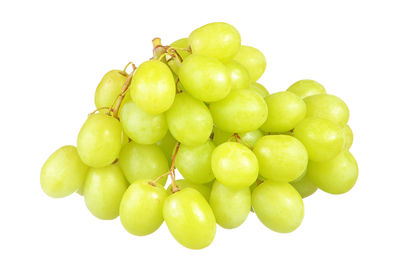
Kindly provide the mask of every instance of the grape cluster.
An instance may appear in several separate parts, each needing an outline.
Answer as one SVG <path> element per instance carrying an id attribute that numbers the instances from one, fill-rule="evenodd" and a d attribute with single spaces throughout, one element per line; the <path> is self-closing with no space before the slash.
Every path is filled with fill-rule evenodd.
<path id="1" fill-rule="evenodd" d="M 284 91 L 271 94 L 257 81 L 266 70 L 265 56 L 256 48 L 242 45 L 239 32 L 231 25 L 224 23 L 211 23 L 194 30 L 189 36 L 164 47 L 159 38 L 153 39 L 153 58 L 137 67 L 131 62 L 122 70 L 113 70 L 105 74 L 96 90 L 95 97 L 96 110 L 90 114 L 79 133 L 76 146 L 64 146 L 51 155 L 42 168 L 40 180 L 43 191 L 51 197 L 64 197 L 75 192 L 83 195 L 88 209 L 96 217 L 107 220 L 119 217 L 123 226 L 131 234 L 141 236 L 150 234 L 157 230 L 164 221 L 174 238 L 185 247 L 195 249 L 207 247 L 213 240 L 216 233 L 216 224 L 229 229 L 240 226 L 252 210 L 265 226 L 276 232 L 286 233 L 293 231 L 301 224 L 304 213 L 303 199 L 319 189 L 332 194 L 345 193 L 353 187 L 358 177 L 358 165 L 349 150 L 353 140 L 352 131 L 348 125 L 349 113 L 347 105 L 338 97 L 328 94 L 322 85 L 312 80 L 300 80 Z M 176 167 L 184 178 L 176 181 Z M 169 187 L 165 189 L 168 176 L 171 181 Z M 133 68 L 133 72 L 127 73 L 129 67 Z"/>

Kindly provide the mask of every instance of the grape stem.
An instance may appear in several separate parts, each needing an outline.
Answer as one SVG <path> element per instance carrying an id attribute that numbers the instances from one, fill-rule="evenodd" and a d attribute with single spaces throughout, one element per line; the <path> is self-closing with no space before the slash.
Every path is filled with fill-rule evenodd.
<path id="1" fill-rule="evenodd" d="M 252 147 L 245 141 L 240 137 L 238 133 L 233 133 L 235 134 L 228 139 L 230 140 L 234 137 L 237 143 L 238 142 L 239 142 L 246 146 L 248 148 L 252 150 Z"/>
<path id="2" fill-rule="evenodd" d="M 98 108 L 89 114 L 90 117 L 92 115 L 99 111 L 107 109 L 111 109 L 108 107 L 102 107 Z"/>

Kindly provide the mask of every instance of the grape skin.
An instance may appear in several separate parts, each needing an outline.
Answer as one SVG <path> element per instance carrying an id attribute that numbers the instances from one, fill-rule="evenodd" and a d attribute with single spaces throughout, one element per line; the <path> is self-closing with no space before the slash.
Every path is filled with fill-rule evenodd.
<path id="1" fill-rule="evenodd" d="M 296 82 L 290 86 L 287 90 L 297 95 L 303 99 L 309 96 L 327 93 L 324 87 L 319 83 L 313 80 L 307 79 L 304 80 L 301 80 Z"/>
<path id="2" fill-rule="evenodd" d="M 252 131 L 238 134 L 241 139 L 252 148 L 253 148 L 256 143 L 260 138 L 264 136 L 264 135 L 259 129 Z M 217 146 L 227 141 L 233 134 L 233 133 L 224 132 L 216 127 L 214 127 L 213 132 L 214 133 L 213 140 L 214 142 Z M 235 138 L 232 138 L 231 141 L 235 141 Z"/>
<path id="3" fill-rule="evenodd" d="M 267 96 L 270 95 L 270 94 L 266 88 L 261 84 L 256 82 L 251 82 L 249 86 L 249 89 L 254 91 L 259 94 L 262 98 L 266 99 Z"/>
<path id="4" fill-rule="evenodd" d="M 266 60 L 264 55 L 257 49 L 253 47 L 249 46 L 244 46 L 244 45 L 240 47 L 240 48 L 234 59 L 236 61 L 242 65 L 246 68 L 250 76 L 250 80 L 251 82 L 255 82 L 261 77 L 264 72 L 266 68 Z"/>
<path id="5" fill-rule="evenodd" d="M 107 72 L 102 79 L 98 85 L 96 89 L 95 96 L 95 102 L 96 108 L 110 107 L 121 92 L 123 86 L 128 76 L 122 74 L 122 71 L 118 70 L 112 70 Z"/>
<path id="6" fill-rule="evenodd" d="M 344 126 L 342 130 L 343 130 L 344 137 L 345 141 L 345 149 L 349 150 L 351 147 L 353 143 L 353 133 L 351 128 L 347 125 L 345 126 Z"/>
<path id="7" fill-rule="evenodd" d="M 169 165 L 171 165 L 172 159 L 173 151 L 176 146 L 177 142 L 170 133 L 168 130 L 167 132 L 163 139 L 162 139 L 155 144 L 162 150 L 169 163 Z"/>
<path id="8" fill-rule="evenodd" d="M 248 72 L 247 69 L 237 62 L 233 60 L 226 64 L 226 66 L 231 80 L 232 88 L 233 89 L 245 89 L 249 88 L 250 84 L 250 77 Z"/>
<path id="9" fill-rule="evenodd" d="M 305 198 L 311 195 L 316 192 L 318 188 L 311 180 L 309 176 L 306 171 L 300 179 L 297 179 L 293 181 L 290 183 L 298 192 L 302 197 L 303 198 Z"/>
<path id="10" fill-rule="evenodd" d="M 194 189 L 201 193 L 204 198 L 208 201 L 209 201 L 211 190 L 210 186 L 208 184 L 210 183 L 204 184 L 197 184 L 193 183 L 188 180 L 184 179 L 179 179 L 181 180 L 176 180 L 176 185 L 180 188 L 178 189 L 182 190 L 189 187 Z M 167 189 L 168 196 L 172 194 L 172 185 L 169 185 Z M 214 182 L 210 182 L 211 184 Z"/>

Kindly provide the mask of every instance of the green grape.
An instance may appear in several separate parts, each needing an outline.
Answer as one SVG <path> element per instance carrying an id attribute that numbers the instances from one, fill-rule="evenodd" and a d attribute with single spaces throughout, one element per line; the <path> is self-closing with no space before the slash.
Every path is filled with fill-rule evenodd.
<path id="1" fill-rule="evenodd" d="M 245 188 L 237 190 L 227 187 L 223 185 L 217 181 L 215 181 L 212 188 L 209 202 L 215 216 L 217 223 L 224 228 L 228 229 L 232 229 L 237 227 L 241 225 L 246 219 L 250 211 L 251 207 L 251 193 L 249 188 Z"/>
<path id="2" fill-rule="evenodd" d="M 318 188 L 317 187 L 311 180 L 308 174 L 307 175 L 307 171 L 305 171 L 303 175 L 299 178 L 295 180 L 290 183 L 298 192 L 302 197 L 303 198 L 305 198 L 311 195 L 316 192 Z"/>
<path id="3" fill-rule="evenodd" d="M 251 82 L 249 86 L 249 89 L 254 91 L 260 95 L 261 97 L 265 99 L 269 94 L 268 90 L 261 84 L 256 82 Z"/>
<path id="4" fill-rule="evenodd" d="M 176 95 L 174 103 L 171 108 L 167 111 L 166 115 L 169 131 L 175 139 L 184 144 L 190 146 L 196 146 L 205 143 L 208 139 L 212 131 L 213 124 L 212 117 L 206 105 L 202 102 L 192 97 L 186 93 L 180 93 Z"/>
<path id="5" fill-rule="evenodd" d="M 258 140 L 259 139 L 265 135 L 258 129 L 253 131 L 238 134 L 241 139 L 252 148 Z M 213 142 L 214 140 L 215 145 L 219 145 L 227 141 L 233 134 L 234 133 L 229 133 L 222 131 L 215 127 L 214 127 L 213 133 L 214 132 Z M 232 137 L 231 141 L 235 141 L 234 137 L 233 139 Z"/>
<path id="6" fill-rule="evenodd" d="M 268 117 L 265 123 L 261 126 L 261 130 L 265 132 L 285 132 L 291 130 L 300 122 L 305 118 L 307 112 L 306 105 L 302 99 L 296 95 L 290 92 L 280 92 L 269 95 L 266 99 L 266 101 L 268 108 Z"/>
<path id="7" fill-rule="evenodd" d="M 47 160 L 41 169 L 40 178 L 41 187 L 47 195 L 55 198 L 59 198 L 67 196 L 75 192 L 83 183 L 85 179 L 88 168 L 81 160 L 75 147 L 67 145 L 62 147 L 53 153 Z"/>
<path id="8" fill-rule="evenodd" d="M 209 246 L 215 237 L 216 229 L 216 223 L 214 215 L 211 208 L 208 203 L 200 193 L 194 189 L 190 188 L 186 188 L 171 195 L 165 200 L 163 208 L 163 216 L 169 230 L 175 239 L 182 245 L 191 249 L 201 249 Z"/>
<path id="9" fill-rule="evenodd" d="M 267 120 L 268 112 L 268 108 L 262 97 L 255 92 L 250 90 L 232 90 L 230 94 L 224 99 L 218 102 L 211 103 L 209 107 L 216 126 L 217 127 L 222 130 L 228 132 L 242 133 L 256 130 Z"/>
<path id="10" fill-rule="evenodd" d="M 189 43 L 193 54 L 197 54 L 209 56 L 214 57 L 224 62 L 228 62 L 236 55 L 240 48 L 241 44 L 241 38 L 239 32 L 232 26 L 226 23 L 220 22 L 213 23 L 207 24 L 195 30 L 190 34 L 189 39 Z"/>
<path id="11" fill-rule="evenodd" d="M 226 132 L 221 130 L 214 126 L 213 131 L 213 141 L 216 146 L 217 146 L 227 141 L 233 134 L 233 133 Z"/>
<path id="12" fill-rule="evenodd" d="M 144 144 L 151 144 L 155 143 L 160 140 L 164 137 L 168 130 L 166 119 L 164 114 L 152 115 L 145 112 L 134 103 L 130 101 L 125 104 L 125 105 L 121 111 L 120 117 L 122 126 L 124 131 L 131 139 L 137 143 Z"/>
<path id="13" fill-rule="evenodd" d="M 333 158 L 341 151 L 344 146 L 344 137 L 340 127 L 334 123 L 328 120 L 320 118 L 307 118 L 300 122 L 294 130 L 294 137 L 300 140 L 307 149 L 308 155 L 310 160 L 318 162 L 327 161 Z"/>
<path id="14" fill-rule="evenodd" d="M 344 129 L 342 129 L 345 141 L 345 149 L 349 150 L 351 147 L 353 143 L 353 133 L 351 128 L 347 125 L 342 128 Z"/>
<path id="15" fill-rule="evenodd" d="M 160 148 L 156 144 L 148 145 L 139 144 L 132 142 L 130 142 L 123 147 L 120 154 L 119 161 L 120 166 L 122 171 L 129 182 L 132 183 L 137 180 L 144 179 L 150 179 L 152 180 L 165 173 L 169 170 L 168 162 L 165 156 Z M 167 177 L 165 177 L 159 182 L 164 185 L 166 182 Z"/>
<path id="16" fill-rule="evenodd" d="M 333 95 L 323 94 L 316 95 L 310 96 L 304 99 L 307 107 L 307 117 L 314 117 L 323 118 L 331 121 L 342 127 L 346 125 L 349 119 L 349 110 L 346 104 L 339 98 Z"/>
<path id="17" fill-rule="evenodd" d="M 304 207 L 302 198 L 298 192 L 290 184 L 271 180 L 267 180 L 255 188 L 252 194 L 252 206 L 257 216 L 265 226 L 274 231 L 282 233 L 288 233 L 294 231 L 302 222 L 304 215 Z"/>
<path id="18" fill-rule="evenodd" d="M 180 66 L 179 73 L 179 79 L 186 91 L 196 98 L 202 101 L 209 102 L 219 101 L 228 95 L 232 87 L 230 78 L 230 74 L 226 66 L 215 58 L 194 54 L 187 57 Z"/>
<path id="19" fill-rule="evenodd" d="M 264 55 L 257 49 L 253 47 L 242 45 L 234 58 L 235 62 L 236 61 L 242 65 L 247 69 L 250 76 L 250 80 L 251 82 L 255 82 L 261 77 L 264 72 L 266 68 L 266 60 Z"/>
<path id="20" fill-rule="evenodd" d="M 95 96 L 95 102 L 96 108 L 107 107 L 111 107 L 115 100 L 121 92 L 124 84 L 128 76 L 123 72 L 119 70 L 112 70 L 107 73 L 103 77 L 96 89 Z"/>
<path id="21" fill-rule="evenodd" d="M 155 144 L 162 150 L 169 163 L 170 166 L 172 162 L 172 159 L 173 151 L 176 146 L 177 142 L 170 133 L 168 130 L 167 132 L 163 139 L 162 139 Z"/>
<path id="22" fill-rule="evenodd" d="M 202 184 L 210 182 L 214 179 L 211 168 L 211 157 L 212 153 L 215 148 L 214 144 L 210 139 L 207 142 L 201 145 L 197 146 L 188 146 L 184 144 L 181 144 L 177 154 L 175 164 L 177 168 L 184 178 L 194 183 L 198 184 Z"/>
<path id="23" fill-rule="evenodd" d="M 122 127 L 119 121 L 113 117 L 108 115 L 98 113 L 89 116 L 89 117 L 80 130 L 77 143 L 77 150 L 82 161 L 87 165 L 91 167 L 98 168 L 109 165 L 117 159 L 121 148 Z"/>
<path id="24" fill-rule="evenodd" d="M 150 180 L 137 180 L 129 186 L 122 198 L 120 206 L 120 219 L 122 224 L 127 231 L 133 235 L 142 236 L 150 234 L 156 231 L 160 227 L 164 220 L 162 214 L 162 210 L 164 202 L 168 195 L 162 185 L 158 184 L 154 186 L 149 184 Z"/>
<path id="25" fill-rule="evenodd" d="M 170 70 L 167 65 L 157 60 L 151 60 L 143 63 L 138 67 L 133 77 L 129 88 L 131 92 L 131 97 L 134 103 L 143 110 L 148 113 L 154 115 L 160 114 L 168 110 L 171 106 L 174 100 L 176 88 L 174 78 Z"/>
<path id="26" fill-rule="evenodd" d="M 121 145 L 123 146 L 128 143 L 129 143 L 129 137 L 123 132 L 122 131 L 122 135 L 121 139 L 122 137 L 121 141 Z"/>
<path id="27" fill-rule="evenodd" d="M 119 216 L 119 208 L 122 197 L 128 186 L 125 178 L 118 165 L 113 164 L 102 168 L 90 168 L 87 174 L 84 187 L 84 198 L 87 207 L 93 215 L 100 219 L 107 220 L 112 220 Z"/>
<path id="28" fill-rule="evenodd" d="M 259 164 L 260 173 L 264 178 L 278 181 L 289 182 L 294 180 L 302 174 L 307 169 L 308 157 L 306 149 L 300 141 L 293 137 L 285 135 L 268 135 L 259 139 L 254 148 L 254 152 L 257 157 Z"/>
<path id="29" fill-rule="evenodd" d="M 188 180 L 184 179 L 179 179 L 181 180 L 176 180 L 176 183 L 180 190 L 182 190 L 189 187 L 194 189 L 201 193 L 204 198 L 208 201 L 210 196 L 211 188 L 208 184 L 197 184 L 193 183 Z M 172 193 L 172 185 L 169 185 L 167 189 L 167 192 L 170 196 Z"/>
<path id="30" fill-rule="evenodd" d="M 309 177 L 314 184 L 319 188 L 324 191 L 333 194 L 340 194 L 348 192 L 355 184 L 357 180 L 358 176 L 358 166 L 356 161 L 350 152 L 346 150 L 343 150 L 334 158 L 328 161 L 322 162 L 309 162 L 308 173 Z"/>
<path id="31" fill-rule="evenodd" d="M 254 153 L 249 149 L 240 143 L 226 142 L 215 148 L 212 154 L 211 162 L 212 170 L 217 180 L 224 185 L 233 188 L 238 189 L 248 187 L 257 179 L 259 168 L 257 159 Z"/>
<path id="32" fill-rule="evenodd" d="M 169 45 L 171 46 L 170 47 L 175 49 L 177 53 L 178 53 L 182 60 L 185 60 L 186 57 L 190 55 L 189 51 L 184 49 L 188 49 L 189 47 L 189 39 L 188 38 L 184 38 L 177 40 Z M 169 59 L 168 64 L 175 74 L 178 74 L 179 72 L 179 67 L 178 63 L 174 60 L 170 60 Z M 185 48 L 183 49 L 178 49 L 180 48 Z"/>
<path id="33" fill-rule="evenodd" d="M 299 97 L 303 99 L 309 96 L 321 94 L 325 94 L 326 92 L 325 88 L 319 83 L 313 80 L 307 79 L 303 80 L 301 80 L 296 82 L 290 86 L 287 90 L 299 96 Z"/>
<path id="34" fill-rule="evenodd" d="M 247 69 L 237 62 L 233 60 L 226 64 L 226 65 L 228 72 L 230 76 L 232 87 L 232 89 L 245 89 L 249 88 L 250 84 L 250 77 L 248 72 Z"/>

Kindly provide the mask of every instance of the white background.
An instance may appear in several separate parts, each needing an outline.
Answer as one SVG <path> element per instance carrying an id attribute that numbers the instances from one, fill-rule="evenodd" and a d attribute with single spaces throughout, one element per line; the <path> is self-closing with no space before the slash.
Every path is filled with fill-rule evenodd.
<path id="1" fill-rule="evenodd" d="M 400 231 L 400 175 L 399 76 L 400 72 L 399 9 L 394 1 L 236 1 L 145 1 L 0 1 L 0 85 L 2 108 L 1 130 L 0 213 L 0 265 L 248 265 L 366 265 L 399 265 Z M 252 213 L 241 228 L 233 230 L 219 228 L 214 243 L 204 250 L 194 251 L 181 247 L 172 237 L 164 224 L 156 233 L 146 237 L 134 237 L 125 231 L 118 220 L 102 222 L 91 215 L 79 194 L 58 200 L 47 197 L 41 190 L 39 180 L 40 168 L 50 154 L 62 145 L 75 144 L 78 131 L 88 115 L 94 108 L 94 90 L 105 72 L 123 67 L 129 60 L 138 64 L 152 56 L 151 39 L 160 36 L 165 44 L 186 36 L 195 28 L 213 21 L 223 21 L 231 23 L 242 33 L 242 43 L 257 47 L 265 54 L 268 64 L 266 72 L 260 81 L 272 92 L 283 90 L 298 79 L 311 78 L 322 83 L 330 93 L 337 95 L 346 101 L 351 111 L 350 123 L 355 136 L 352 152 L 358 161 L 360 170 L 359 180 L 353 190 L 345 195 L 333 196 L 320 191 L 305 200 L 305 219 L 298 230 L 290 234 L 274 233 L 262 225 Z"/>

